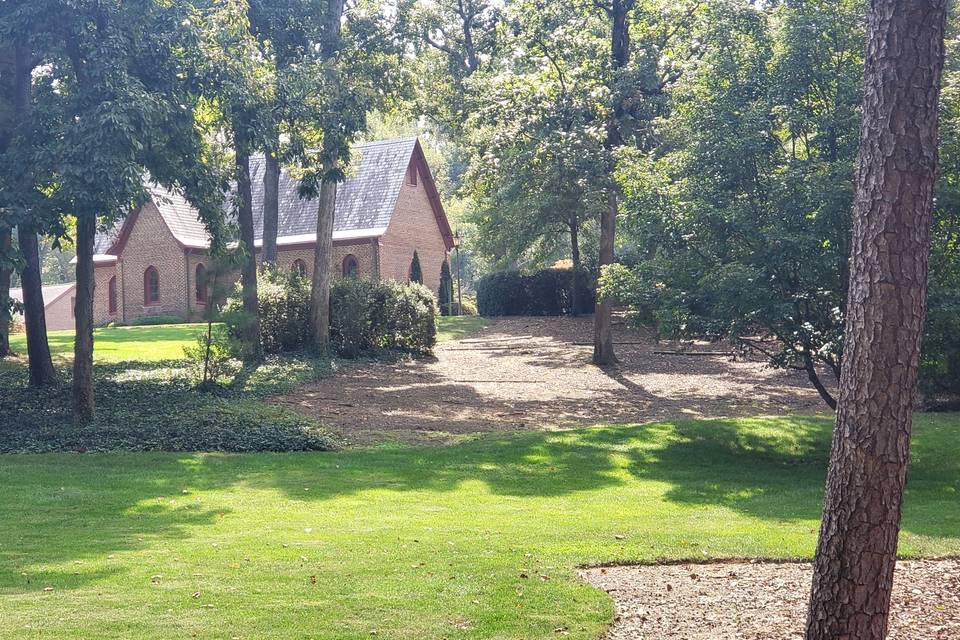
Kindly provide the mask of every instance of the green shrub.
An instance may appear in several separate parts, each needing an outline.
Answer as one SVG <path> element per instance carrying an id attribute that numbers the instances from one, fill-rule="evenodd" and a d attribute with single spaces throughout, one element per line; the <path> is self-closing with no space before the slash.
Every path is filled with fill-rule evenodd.
<path id="1" fill-rule="evenodd" d="M 166 315 L 159 315 L 140 318 L 128 323 L 129 326 L 151 326 L 177 324 L 182 324 L 186 322 L 185 318 L 180 316 Z"/>
<path id="2" fill-rule="evenodd" d="M 555 316 L 576 313 L 591 313 L 595 305 L 595 293 L 591 286 L 592 279 L 587 271 L 580 269 L 575 273 L 573 269 L 552 268 L 542 270 L 529 275 L 523 275 L 515 271 L 497 272 L 481 278 L 477 284 L 477 307 L 480 314 L 485 316 L 524 315 Z M 574 309 L 574 285 L 579 293 L 578 308 Z"/>
<path id="3" fill-rule="evenodd" d="M 477 305 L 474 299 L 467 298 L 463 298 L 462 303 L 458 302 L 453 302 L 451 307 L 453 315 L 462 316 L 474 316 L 479 315 Z"/>
<path id="4" fill-rule="evenodd" d="M 924 332 L 920 373 L 920 385 L 927 393 L 948 392 L 955 393 L 960 392 L 960 292 L 949 293 L 931 292 Z"/>
<path id="5" fill-rule="evenodd" d="M 431 292 L 422 285 L 412 283 L 405 285 L 392 282 L 375 282 L 358 279 L 337 281 L 331 289 L 331 342 L 334 352 L 345 357 L 353 357 L 382 350 L 395 350 L 413 353 L 429 353 L 436 342 L 436 324 L 437 306 Z"/>
<path id="6" fill-rule="evenodd" d="M 301 351 L 309 345 L 311 337 L 310 328 L 310 302 L 311 294 L 309 280 L 295 273 L 285 273 L 264 270 L 258 276 L 258 310 L 261 346 L 264 353 L 271 354 Z M 223 308 L 223 320 L 229 330 L 230 336 L 234 338 L 235 354 L 242 357 L 242 346 L 235 340 L 242 335 L 242 329 L 248 319 L 242 303 L 242 289 L 239 282 Z"/>
<path id="7" fill-rule="evenodd" d="M 189 364 L 189 374 L 195 385 L 201 389 L 208 389 L 231 381 L 241 369 L 242 364 L 234 356 L 237 350 L 230 337 L 228 330 L 223 325 L 209 326 L 209 330 L 198 333 L 195 345 L 184 348 L 184 353 Z"/>
<path id="8" fill-rule="evenodd" d="M 453 305 L 453 281 L 448 260 L 444 260 L 442 264 L 440 278 L 440 283 L 438 291 L 438 299 L 441 315 L 448 316 L 453 314 L 452 303 Z"/>

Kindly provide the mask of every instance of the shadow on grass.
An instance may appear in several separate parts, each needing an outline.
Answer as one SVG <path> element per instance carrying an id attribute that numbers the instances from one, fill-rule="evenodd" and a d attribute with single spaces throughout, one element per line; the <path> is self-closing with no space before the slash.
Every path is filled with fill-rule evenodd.
<path id="1" fill-rule="evenodd" d="M 693 508 L 721 506 L 758 519 L 789 522 L 818 519 L 832 423 L 824 418 L 770 418 L 666 423 L 586 429 L 574 431 L 487 436 L 451 447 L 383 448 L 330 453 L 256 454 L 132 454 L 16 456 L 0 456 L 0 573 L 15 574 L 22 565 L 54 564 L 140 548 L 151 542 L 189 538 L 193 529 L 214 524 L 223 512 L 182 494 L 240 487 L 281 491 L 291 501 L 316 504 L 369 491 L 453 492 L 467 482 L 481 482 L 493 495 L 535 499 L 582 494 L 583 501 L 604 501 L 606 489 L 622 489 L 648 481 L 668 486 L 662 499 Z M 918 418 L 903 530 L 916 534 L 952 538 L 960 537 L 960 421 L 956 415 Z M 64 584 L 75 585 L 100 576 L 96 573 L 74 576 L 63 573 Z M 0 579 L 0 591 L 18 588 L 17 583 Z M 610 499 L 623 500 L 626 495 L 619 491 Z"/>

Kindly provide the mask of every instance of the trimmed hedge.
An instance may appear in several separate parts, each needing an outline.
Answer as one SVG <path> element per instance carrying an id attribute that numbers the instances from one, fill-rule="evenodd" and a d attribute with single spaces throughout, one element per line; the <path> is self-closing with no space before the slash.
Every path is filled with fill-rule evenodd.
<path id="1" fill-rule="evenodd" d="M 436 300 L 430 290 L 416 282 L 404 285 L 393 282 L 380 282 L 359 279 L 338 281 L 331 289 L 330 305 L 331 317 L 331 344 L 338 355 L 352 357 L 384 350 L 423 354 L 431 352 L 436 343 L 436 317 L 438 313 Z"/>
<path id="2" fill-rule="evenodd" d="M 496 272 L 480 279 L 476 284 L 478 312 L 484 316 L 525 315 L 538 316 L 559 316 L 573 313 L 573 287 L 575 281 L 580 296 L 577 314 L 588 314 L 594 311 L 596 297 L 590 274 L 585 270 L 561 269 L 550 268 L 527 275 L 515 271 Z"/>

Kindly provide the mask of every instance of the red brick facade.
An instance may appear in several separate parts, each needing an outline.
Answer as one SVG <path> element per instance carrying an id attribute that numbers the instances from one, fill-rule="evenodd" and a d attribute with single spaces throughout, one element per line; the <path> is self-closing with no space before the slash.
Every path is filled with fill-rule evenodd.
<path id="1" fill-rule="evenodd" d="M 157 207 L 150 202 L 128 218 L 114 247 L 117 257 L 115 264 L 106 263 L 97 265 L 94 304 L 95 323 L 102 324 L 112 322 L 129 323 L 153 316 L 165 316 L 194 320 L 202 317 L 205 303 L 197 298 L 197 266 L 209 267 L 207 250 L 184 246 L 171 231 Z M 343 277 L 344 266 L 356 266 L 357 277 L 408 281 L 413 251 L 418 251 L 426 285 L 434 292 L 438 290 L 441 265 L 447 256 L 449 231 L 421 152 L 418 147 L 411 161 L 411 167 L 416 167 L 416 185 L 409 174 L 400 191 L 391 221 L 384 234 L 349 241 L 335 240 L 332 270 L 334 280 Z M 292 270 L 296 261 L 301 261 L 309 277 L 313 275 L 314 245 L 311 241 L 285 245 L 281 237 L 278 249 L 278 267 Z M 154 302 L 145 295 L 147 269 L 155 269 L 159 278 L 159 298 Z M 110 280 L 116 278 L 115 310 L 111 311 Z"/>

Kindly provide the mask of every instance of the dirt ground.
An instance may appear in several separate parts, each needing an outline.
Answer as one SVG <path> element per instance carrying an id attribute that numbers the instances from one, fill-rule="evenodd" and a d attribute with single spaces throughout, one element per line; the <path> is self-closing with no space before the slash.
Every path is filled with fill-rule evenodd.
<path id="1" fill-rule="evenodd" d="M 370 363 L 347 368 L 343 373 L 272 400 L 317 418 L 351 443 L 361 444 L 385 440 L 414 441 L 449 440 L 460 434 L 502 430 L 549 429 L 600 423 L 637 422 L 666 419 L 821 412 L 825 407 L 802 374 L 772 369 L 761 361 L 743 361 L 727 355 L 669 355 L 656 352 L 681 350 L 715 354 L 726 348 L 718 345 L 659 342 L 649 333 L 617 325 L 614 333 L 619 364 L 609 369 L 591 365 L 592 320 L 588 318 L 501 318 L 470 338 L 438 345 L 434 359 L 390 363 Z"/>
<path id="2" fill-rule="evenodd" d="M 699 565 L 649 566 L 595 568 L 582 571 L 583 578 L 609 593 L 616 603 L 617 616 L 605 640 L 802 640 L 811 578 L 810 564 L 778 564 L 758 562 Z M 896 567 L 888 640 L 955 640 L 960 637 L 960 559 L 943 560 L 901 561 Z"/>

